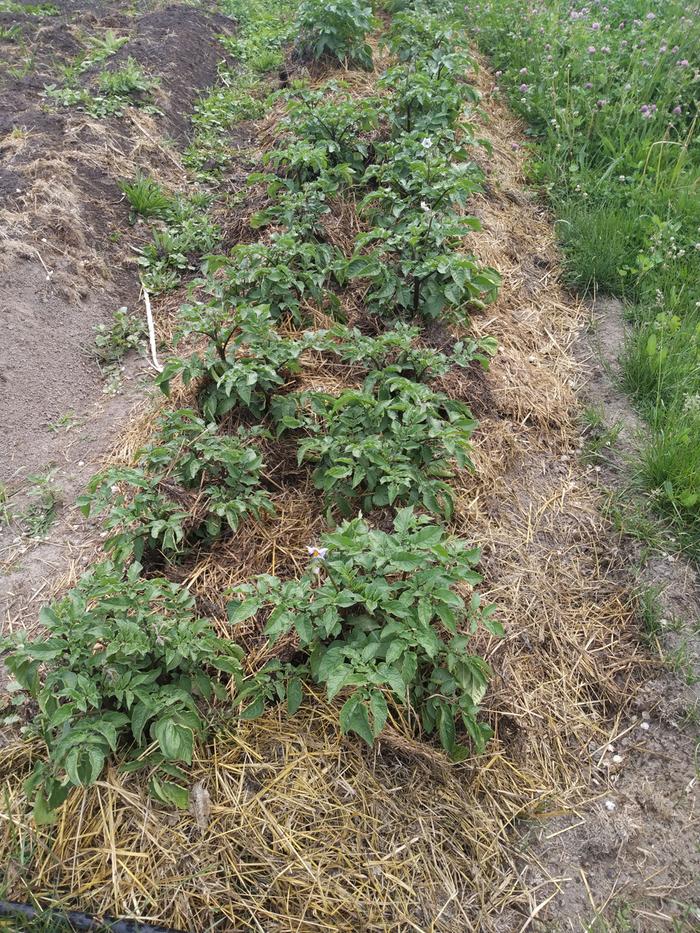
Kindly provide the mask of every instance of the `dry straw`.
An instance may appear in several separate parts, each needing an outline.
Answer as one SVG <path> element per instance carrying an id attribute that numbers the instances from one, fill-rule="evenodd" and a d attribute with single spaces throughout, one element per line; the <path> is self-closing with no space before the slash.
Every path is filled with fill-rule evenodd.
<path id="1" fill-rule="evenodd" d="M 475 474 L 460 474 L 454 531 L 483 547 L 484 597 L 495 602 L 507 633 L 501 641 L 479 635 L 475 641 L 496 672 L 484 710 L 496 733 L 485 756 L 454 767 L 432 745 L 418 741 L 409 722 L 397 718 L 373 750 L 338 733 L 337 712 L 319 696 L 308 699 L 294 718 L 275 708 L 253 723 L 226 718 L 215 724 L 212 739 L 199 750 L 191 772 L 193 813 L 175 813 L 148 800 L 142 778 L 109 771 L 95 788 L 73 792 L 53 828 L 36 830 L 26 812 L 20 783 L 38 749 L 15 743 L 0 751 L 6 806 L 0 817 L 0 854 L 11 897 L 134 917 L 189 931 L 423 931 L 522 930 L 554 888 L 527 892 L 520 883 L 523 856 L 515 842 L 520 820 L 539 820 L 581 802 L 588 786 L 581 766 L 590 743 L 605 740 L 610 714 L 624 705 L 639 669 L 630 601 L 618 584 L 610 529 L 601 522 L 594 479 L 575 458 L 575 367 L 570 349 L 582 322 L 581 310 L 559 286 L 551 222 L 535 199 L 522 193 L 522 153 L 511 148 L 522 131 L 510 114 L 492 98 L 489 123 L 479 129 L 494 144 L 493 156 L 482 156 L 489 185 L 471 207 L 485 226 L 466 246 L 503 273 L 501 298 L 472 321 L 476 333 L 497 336 L 501 349 L 488 374 L 461 387 L 477 403 L 482 424 L 475 438 Z M 259 571 L 297 573 L 323 526 L 320 505 L 309 483 L 277 494 L 277 518 L 250 526 L 182 573 L 224 631 L 224 589 Z M 122 441 L 118 455 L 129 457 L 152 428 L 155 414 L 148 410 Z M 348 384 L 315 361 L 303 372 L 304 384 Z M 372 89 L 372 76 L 348 72 L 347 81 L 360 93 Z M 262 651 L 259 634 L 249 629 L 243 637 L 258 662 Z M 268 474 L 273 480 L 286 455 L 268 450 Z M 493 84 L 483 68 L 477 79 L 487 93 Z"/>

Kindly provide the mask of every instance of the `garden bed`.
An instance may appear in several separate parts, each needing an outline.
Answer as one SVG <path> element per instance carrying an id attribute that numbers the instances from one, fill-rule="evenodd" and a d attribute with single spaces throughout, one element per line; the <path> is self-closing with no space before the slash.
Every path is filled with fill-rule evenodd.
<path id="1" fill-rule="evenodd" d="M 226 71 L 198 106 L 195 137 L 206 160 L 189 151 L 191 187 L 164 171 L 155 190 L 134 182 L 127 195 L 135 214 L 151 214 L 138 228 L 143 282 L 151 292 L 161 361 L 172 360 L 159 380 L 169 392 L 141 402 L 125 429 L 109 438 L 108 474 L 85 504 L 104 508 L 113 534 L 112 559 L 144 562 L 138 624 L 149 630 L 148 601 L 158 580 L 189 597 L 223 643 L 211 652 L 235 671 L 189 755 L 175 748 L 178 769 L 122 772 L 122 753 L 68 795 L 51 825 L 35 825 L 24 779 L 47 754 L 40 741 L 10 738 L 0 753 L 7 802 L 0 837 L 8 899 L 136 918 L 178 929 L 351 930 L 525 930 L 530 925 L 580 919 L 582 907 L 558 874 L 548 842 L 527 851 L 527 833 L 571 811 L 606 819 L 601 796 L 622 802 L 592 764 L 622 728 L 639 729 L 638 685 L 658 667 L 643 644 L 627 553 L 603 516 L 599 471 L 581 458 L 577 395 L 584 376 L 574 356 L 586 310 L 562 288 L 551 218 L 523 183 L 522 127 L 492 95 L 493 81 L 486 70 L 468 73 L 488 104 L 466 108 L 481 142 L 456 155 L 435 129 L 421 131 L 417 150 L 424 165 L 445 150 L 478 181 L 454 213 L 477 218 L 481 226 L 461 238 L 451 258 L 498 270 L 502 284 L 494 301 L 488 276 L 469 296 L 454 291 L 430 320 L 431 293 L 410 291 L 408 319 L 418 326 L 410 352 L 446 354 L 453 362 L 428 383 L 402 383 L 400 399 L 427 388 L 456 423 L 468 405 L 479 427 L 466 426 L 474 469 L 450 463 L 449 485 L 426 487 L 424 471 L 396 498 L 428 516 L 402 571 L 386 577 L 390 586 L 408 585 L 440 554 L 438 535 L 456 550 L 479 548 L 478 580 L 463 562 L 450 605 L 478 591 L 483 605 L 495 604 L 497 625 L 472 607 L 469 651 L 493 670 L 485 692 L 473 681 L 474 706 L 450 729 L 443 716 L 432 738 L 416 719 L 421 693 L 405 707 L 386 685 L 367 694 L 371 714 L 347 713 L 352 680 L 336 700 L 305 671 L 306 629 L 289 627 L 273 645 L 264 629 L 271 609 L 235 589 L 264 573 L 309 586 L 292 612 L 300 616 L 345 564 L 361 574 L 355 553 L 336 533 L 349 492 L 296 454 L 304 443 L 317 459 L 316 424 L 335 426 L 319 394 L 350 400 L 366 388 L 367 361 L 388 324 L 372 305 L 371 242 L 356 244 L 372 225 L 358 185 L 336 187 L 309 242 L 334 252 L 333 269 L 353 261 L 357 277 L 335 273 L 316 294 L 285 280 L 280 292 L 271 291 L 278 267 L 253 282 L 257 301 L 286 302 L 270 330 L 276 349 L 316 335 L 292 360 L 273 367 L 276 409 L 266 395 L 223 394 L 201 377 L 201 366 L 225 362 L 227 344 L 208 358 L 201 310 L 178 310 L 218 288 L 216 267 L 197 256 L 182 270 L 158 236 L 178 237 L 184 202 L 204 184 L 214 186 L 215 200 L 186 217 L 234 257 L 220 267 L 234 277 L 260 244 L 269 251 L 284 231 L 285 215 L 263 218 L 281 199 L 270 178 L 247 184 L 248 172 L 267 170 L 330 100 L 348 101 L 355 121 L 376 94 L 386 107 L 398 91 L 381 82 L 403 46 L 387 51 L 371 36 L 372 68 L 356 69 L 326 61 L 309 68 L 307 93 L 325 92 L 285 125 L 288 101 L 245 103 L 239 87 L 259 80 L 246 64 L 238 74 Z M 261 455 L 256 486 L 275 512 L 260 503 L 228 530 L 216 522 L 211 486 L 188 487 L 176 456 L 156 487 L 186 505 L 181 537 L 154 528 L 155 552 L 133 514 L 128 536 L 112 508 L 130 507 L 128 467 L 138 466 L 146 480 L 159 469 L 167 414 L 186 406 L 208 421 L 197 435 L 229 439 L 263 421 L 269 435 L 246 434 L 245 451 Z M 364 542 L 360 555 L 391 553 L 394 522 L 412 520 L 365 483 L 360 507 L 381 544 Z M 350 154 L 387 143 L 387 124 L 368 124 L 351 135 Z M 458 341 L 479 341 L 484 362 L 493 350 L 489 337 L 498 343 L 492 362 L 454 364 Z M 295 53 L 263 78 L 273 84 L 305 73 Z M 690 800 L 671 819 L 659 811 L 653 826 L 675 834 L 689 820 Z M 600 871 L 591 912 L 618 906 Z M 246 120 L 232 138 L 218 121 L 224 105 Z M 104 539 L 85 536 L 86 563 L 101 561 Z M 317 336 L 339 320 L 358 331 L 330 338 Z M 246 652 L 240 671 L 226 653 L 232 637 Z M 297 243 L 283 241 L 281 269 L 290 270 Z M 173 743 L 156 729 L 142 755 Z M 270 658 L 283 662 L 282 676 L 260 678 Z M 255 356 L 259 344 L 243 341 L 236 362 Z M 679 870 L 693 870 L 690 850 L 674 854 Z M 294 177 L 288 155 L 276 167 L 279 179 Z M 236 50 L 260 55 L 246 31 Z M 173 439 L 185 447 L 186 418 Z M 185 285 L 193 275 L 204 278 L 188 295 Z M 173 348 L 183 318 L 190 329 Z M 100 634 L 91 655 L 109 647 Z M 372 749 L 363 739 L 380 724 Z M 194 363 L 197 379 L 180 381 Z M 32 625 L 31 609 L 15 625 Z M 173 720 L 192 732 L 192 719 Z M 454 124 L 469 138 L 469 124 Z"/>

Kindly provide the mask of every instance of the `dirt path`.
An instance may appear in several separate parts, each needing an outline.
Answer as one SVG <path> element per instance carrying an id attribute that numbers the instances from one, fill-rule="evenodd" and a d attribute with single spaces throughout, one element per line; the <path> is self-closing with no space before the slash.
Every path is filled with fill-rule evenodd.
<path id="1" fill-rule="evenodd" d="M 614 720 L 608 739 L 582 751 L 581 760 L 590 777 L 591 803 L 542 827 L 530 826 L 524 836 L 529 853 L 537 862 L 526 869 L 528 884 L 552 898 L 534 928 L 545 931 L 603 929 L 612 931 L 693 930 L 700 922 L 700 866 L 697 767 L 700 683 L 700 580 L 696 569 L 678 554 L 647 552 L 642 543 L 627 537 L 618 543 L 625 557 L 625 570 L 642 595 L 651 654 L 663 664 L 649 663 L 647 675 L 635 692 L 630 709 Z M 607 438 L 597 467 L 601 484 L 621 493 L 628 509 L 643 508 L 629 481 L 629 465 L 645 427 L 620 387 L 618 359 L 624 347 L 623 307 L 618 300 L 601 298 L 590 307 L 590 324 L 577 349 L 584 376 L 580 397 L 603 416 L 595 432 Z"/>

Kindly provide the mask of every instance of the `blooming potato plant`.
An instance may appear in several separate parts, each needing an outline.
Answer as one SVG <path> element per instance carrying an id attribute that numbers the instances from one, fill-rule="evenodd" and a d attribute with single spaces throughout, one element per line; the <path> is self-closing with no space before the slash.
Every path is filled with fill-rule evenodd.
<path id="1" fill-rule="evenodd" d="M 162 578 L 143 579 L 138 563 L 126 570 L 106 561 L 82 578 L 66 597 L 40 612 L 45 634 L 33 640 L 20 635 L 5 663 L 22 687 L 39 705 L 32 727 L 47 745 L 49 761 L 37 763 L 26 785 L 27 794 L 34 799 L 34 815 L 38 823 L 52 821 L 52 811 L 64 801 L 73 786 L 87 786 L 98 780 L 108 757 L 119 749 L 128 756 L 128 770 L 140 767 L 152 768 L 150 791 L 161 800 L 186 807 L 188 791 L 173 779 L 183 777 L 174 762 L 191 763 L 194 738 L 204 732 L 205 718 L 200 705 L 224 693 L 210 672 L 223 671 L 241 681 L 241 651 L 234 643 L 216 637 L 209 621 L 196 615 L 193 599 L 187 590 Z"/>
<path id="2" fill-rule="evenodd" d="M 216 424 L 204 422 L 193 410 L 176 410 L 163 417 L 153 442 L 139 451 L 135 467 L 112 467 L 92 479 L 85 494 L 77 501 L 87 515 L 93 511 L 106 511 L 105 527 L 110 534 L 104 544 L 117 563 L 135 558 L 138 562 L 155 552 L 170 559 L 196 542 L 210 541 L 220 536 L 225 528 L 236 531 L 241 520 L 251 515 L 258 518 L 262 512 L 274 512 L 268 495 L 259 488 L 262 459 L 251 442 L 256 432 L 241 432 L 236 436 L 218 435 Z"/>
<path id="3" fill-rule="evenodd" d="M 320 90 L 296 90 L 287 97 L 287 117 L 284 126 L 300 139 L 314 146 L 322 146 L 325 151 L 328 169 L 344 164 L 356 172 L 362 172 L 371 154 L 372 148 L 368 136 L 377 126 L 379 115 L 379 100 L 372 98 L 357 99 L 347 95 L 343 97 L 341 87 L 330 82 Z"/>
<path id="4" fill-rule="evenodd" d="M 404 133 L 389 141 L 377 144 L 376 162 L 365 172 L 365 180 L 374 186 L 360 203 L 360 213 L 376 222 L 393 227 L 410 219 L 417 212 L 443 212 L 464 208 L 469 198 L 481 189 L 482 172 L 468 157 L 464 135 L 458 144 L 452 129 L 427 138 L 421 133 Z"/>
<path id="5" fill-rule="evenodd" d="M 265 231 L 258 242 L 237 244 L 226 256 L 211 254 L 223 240 L 205 211 L 209 198 L 170 198 L 140 179 L 126 190 L 133 210 L 159 224 L 140 259 L 147 289 L 160 292 L 199 267 L 196 298 L 181 309 L 174 355 L 156 381 L 167 396 L 176 377 L 196 388 L 195 408 L 168 413 L 133 466 L 112 468 L 94 478 L 80 504 L 86 510 L 103 511 L 112 561 L 100 564 L 42 616 L 45 636 L 17 641 L 7 665 L 39 707 L 35 724 L 49 751 L 27 784 L 38 821 L 48 820 L 73 786 L 96 782 L 108 757 L 117 753 L 126 769 L 149 768 L 151 793 L 166 803 L 185 806 L 187 776 L 178 765 L 191 762 L 194 738 L 204 732 L 207 702 L 223 694 L 214 672 L 233 675 L 242 716 L 252 718 L 270 701 L 285 700 L 290 714 L 302 703 L 304 680 L 323 685 L 330 701 L 342 693 L 341 728 L 373 742 L 389 717 L 389 702 L 408 705 L 455 759 L 465 756 L 464 737 L 480 752 L 490 733 L 477 717 L 490 669 L 468 649 L 478 626 L 500 635 L 500 627 L 469 588 L 478 584 L 478 552 L 434 523 L 453 514 L 453 494 L 447 482 L 457 466 L 468 466 L 474 420 L 467 406 L 434 390 L 427 383 L 476 360 L 487 367 L 494 341 L 464 338 L 441 352 L 427 346 L 430 334 L 400 321 L 382 333 L 382 318 L 438 318 L 493 299 L 500 279 L 462 251 L 464 235 L 479 226 L 464 210 L 481 177 L 468 155 L 473 131 L 463 120 L 467 104 L 479 98 L 465 77 L 472 65 L 451 25 L 419 10 L 398 17 L 387 40 L 398 61 L 382 78 L 379 98 L 358 102 L 334 84 L 322 91 L 295 90 L 287 102 L 286 136 L 250 183 L 267 185 L 267 201 L 250 224 Z M 199 617 L 188 591 L 157 575 L 158 565 L 273 508 L 260 482 L 263 466 L 254 441 L 268 434 L 262 424 L 297 431 L 299 462 L 308 461 L 328 504 L 348 517 L 382 507 L 394 530 L 387 533 L 357 516 L 310 548 L 308 572 L 294 581 L 266 575 L 236 589 L 229 613 L 232 624 L 257 616 L 273 647 L 285 637 L 277 658 L 243 676 L 240 648 L 217 637 L 208 621 Z M 371 66 L 366 34 L 375 22 L 364 0 L 303 0 L 298 19 L 301 55 Z M 237 88 L 219 88 L 202 111 L 198 146 L 221 167 L 228 151 L 222 137 L 233 119 L 260 113 L 263 105 Z M 309 326 L 308 303 L 338 312 L 337 288 L 352 279 L 367 285 L 356 329 L 341 325 L 289 338 L 276 325 Z M 292 392 L 304 351 L 324 354 L 324 362 L 365 374 L 364 385 L 337 394 Z M 370 225 L 342 255 L 325 228 L 338 199 L 361 201 L 361 220 Z M 271 58 L 249 27 L 238 57 L 253 54 L 258 68 L 279 60 L 281 28 Z M 225 418 L 257 426 L 226 436 Z"/>
<path id="6" fill-rule="evenodd" d="M 450 517 L 453 511 L 453 498 L 449 485 L 444 481 L 454 473 L 450 461 L 455 460 L 459 466 L 469 466 L 470 438 L 477 424 L 466 405 L 435 392 L 427 386 L 390 373 L 382 372 L 369 375 L 362 390 L 347 390 L 336 397 L 325 393 L 311 392 L 277 399 L 272 410 L 281 428 L 303 426 L 311 435 L 298 444 L 298 462 L 310 461 L 316 465 L 313 475 L 315 485 L 325 492 L 328 504 L 337 506 L 343 515 L 350 515 L 359 502 L 365 513 L 377 507 L 419 503 L 432 512 Z"/>
<path id="7" fill-rule="evenodd" d="M 388 717 L 387 696 L 416 710 L 427 733 L 437 732 L 445 749 L 455 758 L 465 757 L 467 750 L 459 743 L 457 729 L 464 727 L 479 752 L 490 734 L 489 728 L 477 720 L 478 706 L 485 692 L 490 669 L 482 659 L 468 652 L 470 637 L 480 625 L 497 635 L 503 631 L 492 616 L 493 607 L 481 607 L 479 596 L 465 597 L 465 586 L 475 587 L 482 579 L 474 570 L 481 554 L 463 541 L 448 536 L 442 528 L 408 507 L 397 512 L 391 534 L 372 528 L 360 517 L 344 524 L 337 532 L 325 535 L 306 573 L 300 579 L 284 582 L 273 576 L 261 576 L 253 583 L 237 587 L 228 614 L 233 625 L 257 615 L 266 620 L 265 631 L 272 644 L 291 631 L 298 637 L 302 677 L 309 670 L 314 681 L 324 686 L 329 701 L 342 693 L 347 697 L 339 715 L 342 732 L 355 732 L 370 744 L 381 732 Z M 254 712 L 262 711 L 261 683 L 247 694 Z M 278 664 L 269 673 L 270 679 L 279 676 Z"/>

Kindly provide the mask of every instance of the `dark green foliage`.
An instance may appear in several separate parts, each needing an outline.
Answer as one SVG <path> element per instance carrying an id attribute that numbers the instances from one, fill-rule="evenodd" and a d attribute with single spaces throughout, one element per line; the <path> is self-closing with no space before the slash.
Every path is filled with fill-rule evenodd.
<path id="1" fill-rule="evenodd" d="M 371 528 L 359 517 L 322 538 L 322 546 L 315 549 L 308 572 L 298 580 L 283 582 L 267 575 L 237 589 L 238 600 L 231 603 L 228 614 L 234 624 L 258 614 L 267 620 L 265 630 L 272 643 L 289 632 L 295 632 L 313 680 L 324 686 L 329 701 L 342 692 L 348 694 L 339 716 L 342 732 L 355 732 L 370 744 L 382 731 L 389 714 L 387 696 L 416 710 L 427 733 L 437 732 L 445 749 L 456 758 L 468 753 L 459 743 L 457 728 L 464 728 L 478 750 L 482 750 L 490 729 L 477 721 L 478 706 L 485 692 L 489 670 L 484 660 L 469 653 L 469 636 L 480 624 L 499 635 L 503 630 L 492 618 L 493 607 L 481 608 L 478 597 L 465 598 L 463 587 L 477 585 L 481 579 L 474 570 L 481 554 L 464 542 L 447 536 L 442 528 L 409 508 L 397 512 L 392 534 Z M 262 711 L 263 703 L 258 695 L 251 704 L 254 713 Z"/>
<path id="2" fill-rule="evenodd" d="M 216 424 L 203 421 L 191 410 L 177 410 L 162 417 L 153 441 L 138 453 L 135 467 L 111 467 L 93 478 L 79 503 L 87 514 L 91 511 L 106 511 L 105 527 L 110 534 L 104 545 L 117 562 L 143 558 L 157 553 L 171 559 L 193 544 L 214 540 L 226 529 L 235 532 L 242 520 L 249 516 L 259 518 L 262 511 L 273 512 L 269 498 L 259 487 L 262 459 L 252 443 L 253 435 L 243 433 L 233 436 L 218 435 Z"/>
<path id="3" fill-rule="evenodd" d="M 363 0 L 303 0 L 299 8 L 297 19 L 298 47 L 302 56 L 307 58 L 318 59 L 328 56 L 340 61 L 366 68 L 372 68 L 372 55 L 371 48 L 366 41 L 367 34 L 374 28 L 375 22 L 370 4 Z"/>
<path id="4" fill-rule="evenodd" d="M 50 762 L 38 762 L 25 788 L 34 801 L 34 816 L 38 823 L 52 821 L 52 811 L 63 802 L 73 786 L 87 786 L 99 779 L 107 759 L 119 749 L 138 767 L 154 768 L 151 788 L 157 797 L 186 807 L 188 793 L 175 762 L 191 763 L 194 739 L 204 731 L 205 721 L 198 700 L 210 701 L 219 690 L 209 671 L 222 670 L 240 679 L 240 648 L 216 636 L 208 620 L 197 617 L 192 596 L 183 588 L 162 578 L 144 579 L 137 563 L 127 570 L 105 562 L 83 577 L 65 598 L 42 610 L 41 619 L 46 633 L 37 639 L 19 638 L 5 664 L 39 707 L 33 726 L 47 744 Z M 139 758 L 153 742 L 156 750 Z M 180 775 L 180 783 L 169 780 Z"/>
<path id="5" fill-rule="evenodd" d="M 302 426 L 312 435 L 299 443 L 298 462 L 310 461 L 316 465 L 313 476 L 316 486 L 324 491 L 327 500 L 347 515 L 359 506 L 366 513 L 377 507 L 419 503 L 432 512 L 450 517 L 453 510 L 452 494 L 446 480 L 454 473 L 450 463 L 453 458 L 459 466 L 469 466 L 470 438 L 477 424 L 466 406 L 402 376 L 382 372 L 369 375 L 362 390 L 347 390 L 337 397 L 323 393 L 307 393 L 300 396 L 284 396 L 274 402 L 273 413 L 282 428 Z"/>

